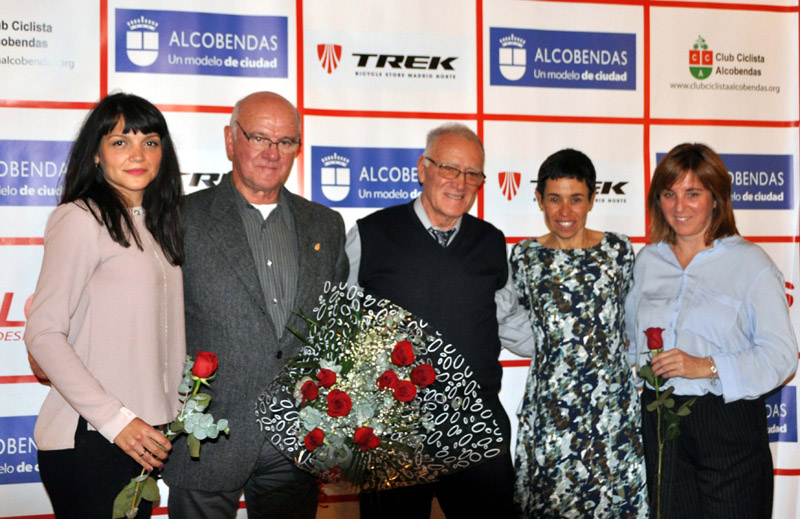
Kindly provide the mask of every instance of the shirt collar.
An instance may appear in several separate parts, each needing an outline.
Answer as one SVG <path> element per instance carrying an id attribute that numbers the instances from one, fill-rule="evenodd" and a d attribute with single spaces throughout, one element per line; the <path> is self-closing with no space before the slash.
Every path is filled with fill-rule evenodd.
<path id="1" fill-rule="evenodd" d="M 711 247 L 703 250 L 696 254 L 691 263 L 702 259 L 710 255 L 716 254 L 729 248 L 733 245 L 733 243 L 741 239 L 737 234 L 722 238 L 718 238 L 714 240 Z M 673 263 L 678 264 L 677 258 L 669 245 L 666 241 L 662 241 L 656 244 L 656 249 L 662 257 Z"/>
<path id="2" fill-rule="evenodd" d="M 254 211 L 261 216 L 261 213 L 255 206 L 245 199 L 232 182 L 230 182 L 230 187 L 234 194 L 235 192 L 234 198 L 238 207 L 240 212 L 245 211 Z M 281 187 L 278 196 L 276 207 L 269 215 L 276 214 L 289 226 L 289 223 L 287 215 L 288 209 L 286 198 L 283 194 L 284 187 Z"/>
<path id="3" fill-rule="evenodd" d="M 443 229 L 433 225 L 424 208 L 421 201 L 421 197 L 417 197 L 413 203 L 413 207 L 416 215 L 426 230 L 432 227 L 436 229 L 443 230 Z M 452 229 L 456 229 L 452 236 L 454 236 L 458 233 L 463 217 L 463 216 L 459 217 Z"/>

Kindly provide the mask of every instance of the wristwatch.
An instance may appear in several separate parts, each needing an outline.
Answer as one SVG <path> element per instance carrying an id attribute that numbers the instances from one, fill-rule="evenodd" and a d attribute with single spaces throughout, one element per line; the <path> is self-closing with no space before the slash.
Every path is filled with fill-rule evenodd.
<path id="1" fill-rule="evenodd" d="M 711 380 L 715 380 L 718 379 L 718 370 L 712 357 L 708 357 L 709 363 L 709 367 L 712 374 L 711 376 Z"/>

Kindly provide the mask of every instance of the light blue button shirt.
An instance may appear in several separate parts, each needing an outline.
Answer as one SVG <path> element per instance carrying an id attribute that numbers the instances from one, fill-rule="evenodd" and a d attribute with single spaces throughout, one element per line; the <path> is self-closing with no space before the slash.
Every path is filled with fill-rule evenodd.
<path id="1" fill-rule="evenodd" d="M 668 381 L 678 395 L 703 395 L 709 393 L 723 396 L 725 402 L 757 398 L 783 383 L 798 367 L 798 350 L 785 296 L 783 275 L 761 248 L 738 236 L 732 236 L 716 240 L 712 247 L 697 254 L 686 268 L 682 268 L 668 244 L 663 242 L 647 246 L 638 253 L 634 269 L 634 285 L 626 301 L 626 325 L 630 341 L 629 356 L 632 363 L 640 366 L 650 361 L 644 331 L 651 327 L 663 327 L 664 350 L 676 348 L 696 357 L 712 357 L 717 367 L 719 380 L 709 378 L 691 379 L 676 377 Z"/>

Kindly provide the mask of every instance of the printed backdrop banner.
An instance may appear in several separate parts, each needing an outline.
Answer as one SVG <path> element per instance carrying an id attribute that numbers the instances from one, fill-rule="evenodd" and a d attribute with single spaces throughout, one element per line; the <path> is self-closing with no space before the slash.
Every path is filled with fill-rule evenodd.
<path id="1" fill-rule="evenodd" d="M 222 137 L 234 102 L 251 92 L 271 89 L 297 104 L 303 123 L 303 145 L 287 188 L 341 213 L 348 227 L 374 210 L 412 200 L 421 193 L 416 170 L 428 130 L 446 121 L 460 121 L 476 131 L 486 144 L 486 181 L 471 212 L 505 232 L 508 245 L 548 232 L 535 196 L 537 168 L 550 153 L 569 146 L 590 155 L 598 172 L 596 200 L 588 226 L 629 235 L 638 251 L 646 242 L 645 201 L 655 163 L 676 144 L 689 141 L 707 143 L 720 153 L 732 177 L 735 214 L 740 233 L 766 250 L 786 278 L 786 297 L 796 329 L 800 329 L 800 214 L 798 207 L 800 141 L 798 0 L 738 0 L 713 6 L 701 2 L 597 1 L 411 0 L 277 0 L 273 1 L 75 0 L 68 2 L 4 1 L 0 23 L 0 263 L 0 518 L 52 517 L 52 510 L 39 478 L 33 424 L 48 388 L 32 377 L 22 336 L 41 261 L 44 225 L 58 199 L 71 143 L 88 110 L 104 95 L 121 90 L 147 97 L 164 111 L 179 155 L 185 193 L 215 185 L 230 169 Z M 792 380 L 768 396 L 766 410 L 775 470 L 775 519 L 800 518 L 800 455 L 796 382 Z M 528 361 L 503 351 L 503 386 L 500 397 L 513 422 L 527 377 Z M 357 518 L 357 499 L 346 488 L 327 487 L 337 497 L 318 511 L 321 518 Z M 162 484 L 162 499 L 154 517 L 166 517 L 167 487 Z"/>

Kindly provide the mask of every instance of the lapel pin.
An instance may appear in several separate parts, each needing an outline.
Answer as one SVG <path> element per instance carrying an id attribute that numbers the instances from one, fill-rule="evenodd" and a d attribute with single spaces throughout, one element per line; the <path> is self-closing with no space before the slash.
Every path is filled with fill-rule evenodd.
<path id="1" fill-rule="evenodd" d="M 314 245 L 314 249 L 315 251 L 319 251 L 321 247 L 321 246 L 319 242 Z"/>

